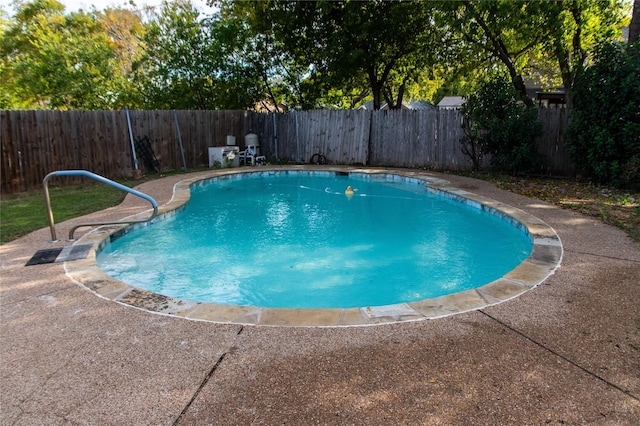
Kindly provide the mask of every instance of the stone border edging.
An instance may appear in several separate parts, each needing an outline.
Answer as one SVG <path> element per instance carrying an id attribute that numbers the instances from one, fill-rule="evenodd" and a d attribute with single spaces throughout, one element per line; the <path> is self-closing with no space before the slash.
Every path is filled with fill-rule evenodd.
<path id="1" fill-rule="evenodd" d="M 175 184 L 173 196 L 167 204 L 159 207 L 158 217 L 151 222 L 176 214 L 183 209 L 190 198 L 190 186 L 195 183 L 226 175 L 260 172 L 297 171 L 318 171 L 355 173 L 373 175 L 396 175 L 402 178 L 423 181 L 430 192 L 434 192 L 497 215 L 528 233 L 533 241 L 533 250 L 529 257 L 503 277 L 477 288 L 449 295 L 406 303 L 382 306 L 356 308 L 302 309 L 268 308 L 228 305 L 186 301 L 154 293 L 131 286 L 106 274 L 96 264 L 96 254 L 110 241 L 138 226 L 145 226 L 149 224 L 104 226 L 87 233 L 74 244 L 93 244 L 86 259 L 64 262 L 65 271 L 70 278 L 101 297 L 126 305 L 156 313 L 196 320 L 224 323 L 278 326 L 310 326 L 331 327 L 372 325 L 406 321 L 413 321 L 436 318 L 479 309 L 506 301 L 538 286 L 560 266 L 563 250 L 559 236 L 549 225 L 532 215 L 509 205 L 450 186 L 449 182 L 429 176 L 426 172 L 368 168 L 344 167 L 292 166 L 287 167 L 256 167 L 213 171 L 206 176 L 188 178 Z M 126 219 L 136 219 L 148 214 L 143 212 Z"/>

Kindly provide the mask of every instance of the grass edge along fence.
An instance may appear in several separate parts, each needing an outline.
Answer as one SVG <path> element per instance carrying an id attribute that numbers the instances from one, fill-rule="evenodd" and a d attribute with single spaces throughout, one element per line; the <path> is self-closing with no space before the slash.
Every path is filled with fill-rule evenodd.
<path id="1" fill-rule="evenodd" d="M 55 170 L 84 169 L 111 179 L 135 175 L 136 162 L 140 172 L 151 172 L 155 167 L 162 171 L 208 166 L 208 147 L 225 146 L 232 135 L 240 149 L 244 149 L 244 136 L 249 133 L 257 133 L 262 154 L 284 162 L 309 163 L 314 154 L 322 154 L 329 164 L 362 165 L 420 168 L 455 171 L 471 170 L 471 161 L 461 152 L 462 117 L 457 110 L 423 110 L 372 111 L 362 110 L 321 110 L 299 111 L 283 114 L 242 111 L 152 111 L 128 111 L 0 111 L 1 176 L 3 193 L 14 193 L 41 187 L 44 176 Z M 566 109 L 539 109 L 545 134 L 538 140 L 538 149 L 548 158 L 547 175 L 565 175 L 571 172 L 569 157 L 561 142 L 567 125 Z"/>

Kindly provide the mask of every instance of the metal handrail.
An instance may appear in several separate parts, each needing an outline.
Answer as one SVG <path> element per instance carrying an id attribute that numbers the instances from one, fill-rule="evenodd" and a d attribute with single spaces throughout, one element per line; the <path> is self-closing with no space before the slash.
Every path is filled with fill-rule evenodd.
<path id="1" fill-rule="evenodd" d="M 49 173 L 44 179 L 43 182 L 49 225 L 52 237 L 51 242 L 58 242 L 56 234 L 48 187 L 48 182 L 51 177 L 56 176 L 85 176 L 132 194 L 150 202 L 153 208 L 153 212 L 150 218 L 142 220 L 131 220 L 102 222 L 89 222 L 76 225 L 69 230 L 69 241 L 74 241 L 74 233 L 77 228 L 88 226 L 96 226 L 122 224 L 130 224 L 147 222 L 156 217 L 158 213 L 158 206 L 155 200 L 148 195 L 125 186 L 101 176 L 84 170 L 65 170 L 63 171 L 57 171 Z"/>

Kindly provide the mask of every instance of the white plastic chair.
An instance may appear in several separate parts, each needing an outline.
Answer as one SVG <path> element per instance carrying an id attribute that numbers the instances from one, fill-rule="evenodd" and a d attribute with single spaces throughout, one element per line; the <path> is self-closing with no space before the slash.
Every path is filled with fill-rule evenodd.
<path id="1" fill-rule="evenodd" d="M 254 165 L 259 164 L 264 165 L 266 162 L 266 157 L 259 154 L 259 145 L 248 145 L 245 150 L 239 153 L 239 164 L 250 165 L 248 164 Z"/>

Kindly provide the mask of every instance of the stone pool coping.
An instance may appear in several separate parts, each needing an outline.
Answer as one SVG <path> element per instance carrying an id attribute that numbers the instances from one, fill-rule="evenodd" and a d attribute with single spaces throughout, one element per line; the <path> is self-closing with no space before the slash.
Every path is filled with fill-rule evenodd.
<path id="1" fill-rule="evenodd" d="M 351 173 L 365 174 L 373 177 L 398 176 L 392 180 L 415 180 L 423 182 L 429 190 L 500 216 L 529 234 L 533 242 L 533 249 L 529 257 L 503 277 L 477 288 L 449 295 L 412 302 L 382 306 L 354 308 L 306 309 L 268 308 L 228 305 L 187 301 L 154 293 L 131 286 L 106 274 L 96 264 L 96 254 L 113 239 L 141 225 L 106 225 L 91 231 L 78 240 L 75 244 L 92 244 L 92 248 L 85 259 L 64 262 L 64 267 L 69 277 L 101 297 L 126 305 L 155 313 L 208 322 L 273 326 L 308 326 L 331 327 L 361 326 L 430 319 L 481 309 L 516 297 L 538 286 L 560 266 L 563 254 L 562 244 L 555 230 L 538 218 L 517 208 L 467 191 L 453 186 L 449 182 L 418 171 L 381 169 L 361 167 L 302 166 L 266 166 L 216 170 L 204 175 L 185 179 L 174 185 L 174 194 L 169 202 L 159 207 L 157 220 L 178 213 L 190 199 L 190 186 L 213 178 L 248 173 L 268 173 L 294 171 Z M 126 218 L 130 220 L 144 219 L 149 214 L 148 210 Z"/>

